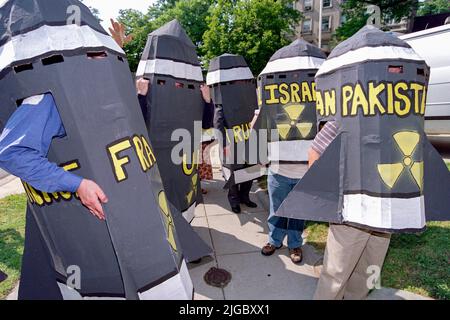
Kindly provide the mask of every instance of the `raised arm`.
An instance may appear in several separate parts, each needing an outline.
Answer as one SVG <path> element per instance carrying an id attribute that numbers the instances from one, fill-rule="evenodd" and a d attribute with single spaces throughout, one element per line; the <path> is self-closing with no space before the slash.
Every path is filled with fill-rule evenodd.
<path id="1" fill-rule="evenodd" d="M 321 156 L 326 149 L 332 142 L 338 134 L 338 127 L 335 121 L 328 121 L 324 126 L 320 132 L 319 132 L 314 140 L 312 145 L 309 151 L 309 167 L 311 167 Z"/>

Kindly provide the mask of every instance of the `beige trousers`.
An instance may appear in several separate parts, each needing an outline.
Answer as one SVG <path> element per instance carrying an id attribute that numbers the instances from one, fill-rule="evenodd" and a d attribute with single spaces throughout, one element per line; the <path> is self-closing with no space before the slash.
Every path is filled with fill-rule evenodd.
<path id="1" fill-rule="evenodd" d="M 368 271 L 369 267 L 376 266 L 381 270 L 389 247 L 391 234 L 381 233 L 362 229 L 345 225 L 331 224 L 330 226 L 322 270 L 318 285 L 315 294 L 314 299 L 319 300 L 360 300 L 366 298 L 370 290 L 368 283 L 369 277 L 373 276 L 373 271 Z"/>

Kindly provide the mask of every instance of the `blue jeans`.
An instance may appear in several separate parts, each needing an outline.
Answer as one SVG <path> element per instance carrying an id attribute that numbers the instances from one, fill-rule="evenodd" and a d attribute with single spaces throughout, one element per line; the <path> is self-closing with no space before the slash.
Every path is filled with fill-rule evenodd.
<path id="1" fill-rule="evenodd" d="M 270 213 L 268 221 L 269 231 L 269 243 L 277 247 L 277 248 L 281 246 L 285 237 L 287 236 L 289 249 L 294 249 L 302 246 L 303 242 L 302 235 L 304 228 L 304 221 L 302 220 L 285 218 L 275 216 L 275 213 L 278 209 L 283 201 L 300 180 L 289 178 L 269 172 L 268 179 L 268 185 L 270 204 Z"/>

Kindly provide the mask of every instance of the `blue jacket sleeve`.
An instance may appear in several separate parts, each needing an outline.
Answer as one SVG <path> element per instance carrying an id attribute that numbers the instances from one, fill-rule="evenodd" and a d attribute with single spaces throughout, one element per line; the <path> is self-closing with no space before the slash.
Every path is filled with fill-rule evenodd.
<path id="1" fill-rule="evenodd" d="M 55 192 L 76 192 L 83 178 L 66 171 L 47 159 L 48 152 L 53 138 L 58 137 L 64 137 L 66 133 L 53 98 L 50 94 L 46 94 L 38 97 L 33 97 L 34 102 L 27 102 L 27 100 L 16 110 L 7 123 L 0 138 L 0 167 L 12 174 L 20 178 L 38 190 L 50 193 Z"/>

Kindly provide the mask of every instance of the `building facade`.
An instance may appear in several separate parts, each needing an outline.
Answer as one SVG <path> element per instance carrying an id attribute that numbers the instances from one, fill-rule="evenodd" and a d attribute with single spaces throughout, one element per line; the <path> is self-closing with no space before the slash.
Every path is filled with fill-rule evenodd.
<path id="1" fill-rule="evenodd" d="M 320 6 L 320 0 L 298 0 L 292 5 L 303 14 L 303 19 L 296 31 L 298 37 L 316 45 L 319 45 L 319 25 L 322 29 L 322 49 L 327 52 L 330 52 L 330 48 L 329 44 L 333 34 L 337 28 L 341 25 L 342 17 L 340 5 L 344 0 L 322 0 L 323 5 L 322 12 L 322 20 L 319 24 Z"/>

